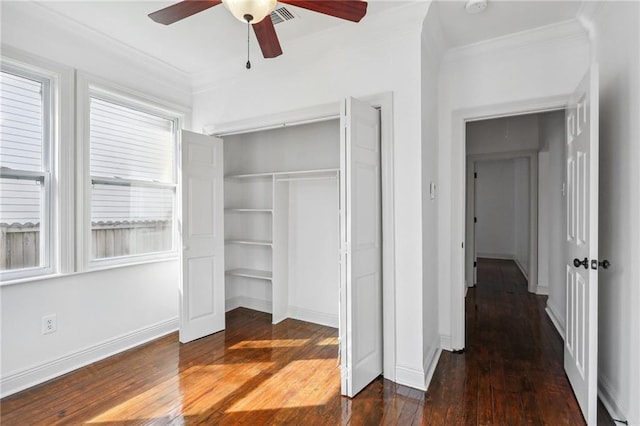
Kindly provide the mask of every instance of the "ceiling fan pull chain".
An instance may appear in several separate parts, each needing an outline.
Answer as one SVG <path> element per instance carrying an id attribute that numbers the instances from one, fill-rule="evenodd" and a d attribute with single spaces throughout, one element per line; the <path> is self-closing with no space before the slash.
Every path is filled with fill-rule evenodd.
<path id="1" fill-rule="evenodd" d="M 246 67 L 247 69 L 251 69 L 250 55 L 250 26 L 251 26 L 250 22 L 251 20 L 250 15 L 245 15 L 245 19 L 247 20 L 247 55 L 248 61 L 247 59 Z"/>

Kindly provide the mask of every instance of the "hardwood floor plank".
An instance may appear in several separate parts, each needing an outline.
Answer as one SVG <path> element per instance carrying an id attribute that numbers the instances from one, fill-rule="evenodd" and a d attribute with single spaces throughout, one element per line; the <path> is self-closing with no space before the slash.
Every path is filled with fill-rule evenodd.
<path id="1" fill-rule="evenodd" d="M 272 326 L 270 315 L 242 308 L 227 313 L 227 330 L 186 344 L 180 344 L 175 333 L 72 372 L 54 380 L 0 400 L 0 423 L 5 426 L 106 424 L 122 426 L 137 425 L 375 425 L 518 425 L 522 424 L 581 425 L 584 421 L 563 370 L 561 341 L 544 311 L 545 297 L 529 294 L 524 279 L 512 261 L 480 259 L 478 267 L 478 286 L 469 290 L 466 300 L 467 345 L 463 354 L 442 353 L 427 393 L 378 378 L 353 399 L 341 397 L 337 330 L 301 321 L 287 320 Z M 599 424 L 614 425 L 600 403 Z"/>

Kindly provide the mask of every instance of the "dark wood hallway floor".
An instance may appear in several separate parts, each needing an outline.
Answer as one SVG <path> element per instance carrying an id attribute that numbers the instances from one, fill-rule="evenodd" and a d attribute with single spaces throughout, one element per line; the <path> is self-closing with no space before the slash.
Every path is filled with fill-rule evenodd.
<path id="1" fill-rule="evenodd" d="M 585 424 L 562 369 L 562 343 L 544 313 L 544 297 L 527 294 L 523 279 L 512 262 L 483 260 L 480 264 L 480 283 L 467 296 L 467 350 L 462 354 L 443 352 L 428 392 L 422 392 L 378 378 L 354 399 L 339 397 L 340 380 L 337 356 L 337 330 L 291 319 L 271 326 L 270 315 L 239 308 L 227 314 L 227 330 L 185 345 L 178 344 L 176 333 L 99 362 L 0 401 L 0 425 L 98 424 L 111 425 L 261 425 L 265 424 L 324 425 L 350 424 L 357 425 L 397 424 L 472 425 Z M 599 424 L 612 424 L 603 409 L 599 414 Z"/>

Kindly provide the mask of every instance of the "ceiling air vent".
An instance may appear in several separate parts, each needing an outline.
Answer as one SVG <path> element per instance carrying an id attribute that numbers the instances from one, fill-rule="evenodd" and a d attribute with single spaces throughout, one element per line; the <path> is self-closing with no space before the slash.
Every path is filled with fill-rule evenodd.
<path id="1" fill-rule="evenodd" d="M 284 7 L 281 7 L 274 10 L 270 15 L 271 18 L 274 25 L 287 21 L 295 19 L 297 17 L 293 13 Z"/>

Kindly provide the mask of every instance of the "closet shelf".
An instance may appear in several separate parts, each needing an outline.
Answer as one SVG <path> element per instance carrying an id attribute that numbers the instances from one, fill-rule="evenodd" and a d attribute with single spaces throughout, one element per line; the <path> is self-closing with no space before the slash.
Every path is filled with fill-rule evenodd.
<path id="1" fill-rule="evenodd" d="M 238 269 L 233 269 L 226 271 L 227 275 L 265 280 L 272 280 L 272 271 L 257 270 L 245 268 L 236 268 Z"/>
<path id="2" fill-rule="evenodd" d="M 225 212 L 237 212 L 242 213 L 246 212 L 251 213 L 249 212 L 266 213 L 272 213 L 273 209 L 252 208 L 227 208 L 226 207 Z"/>
<path id="3" fill-rule="evenodd" d="M 339 169 L 335 168 L 330 169 L 320 169 L 306 170 L 290 171 L 270 172 L 264 173 L 242 174 L 229 175 L 225 176 L 225 180 L 252 180 L 269 179 L 273 178 L 278 179 L 312 178 L 316 178 L 337 176 Z"/>
<path id="4" fill-rule="evenodd" d="M 224 241 L 226 242 L 224 243 L 235 244 L 255 245 L 260 246 L 272 246 L 272 241 L 262 240 L 239 239 L 238 239 L 229 239 Z"/>

